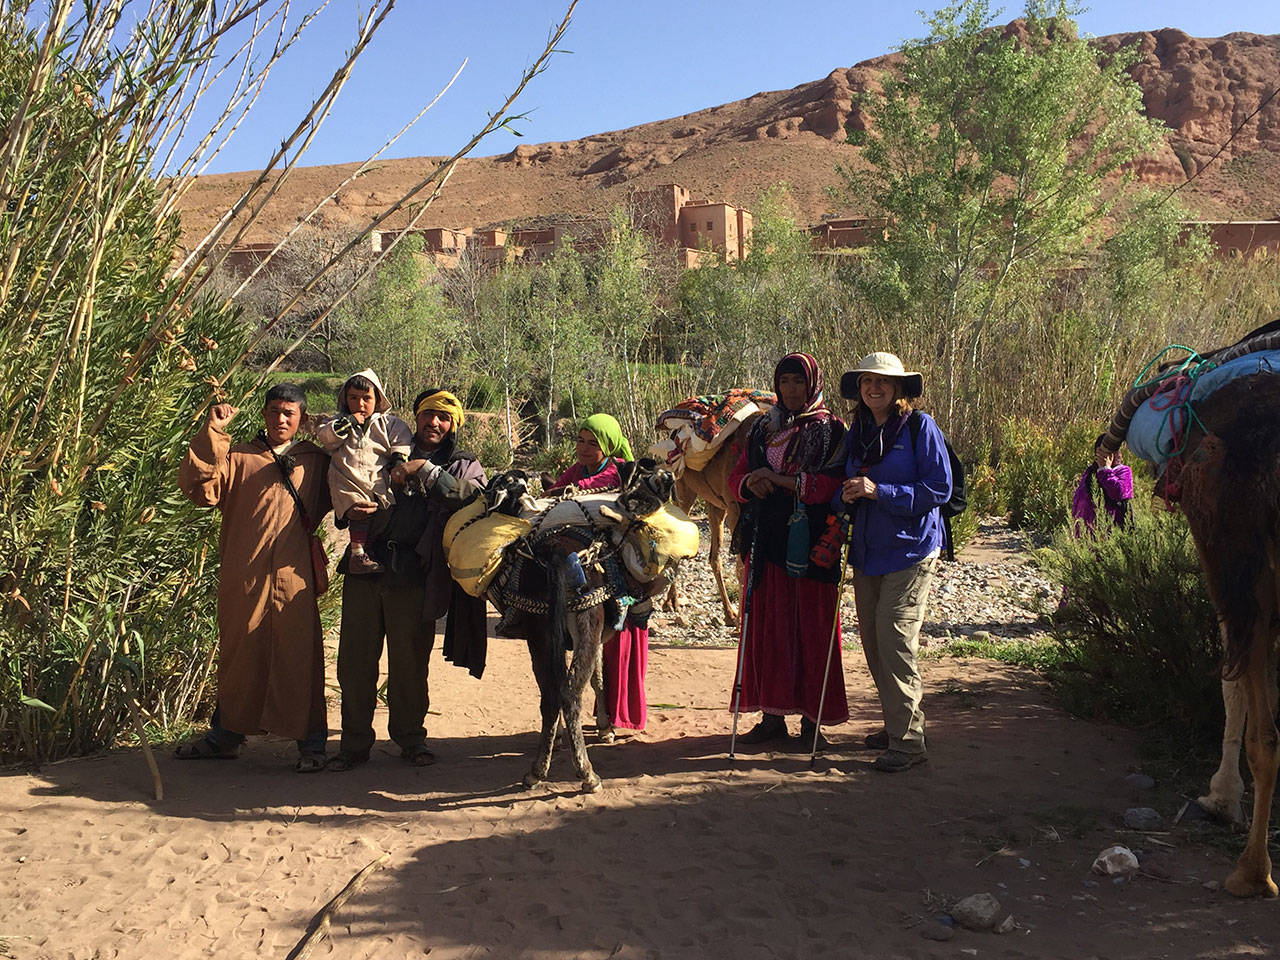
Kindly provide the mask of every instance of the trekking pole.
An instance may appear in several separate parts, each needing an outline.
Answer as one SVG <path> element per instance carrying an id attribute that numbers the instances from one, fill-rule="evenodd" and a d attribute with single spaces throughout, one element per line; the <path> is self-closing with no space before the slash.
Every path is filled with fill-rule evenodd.
<path id="1" fill-rule="evenodd" d="M 755 568 L 757 535 L 754 528 L 746 565 L 746 585 L 740 615 L 740 638 L 733 694 L 733 724 L 728 759 L 732 762 L 735 758 L 735 749 L 737 736 L 745 659 L 745 649 L 751 602 L 757 572 Z"/>
<path id="2" fill-rule="evenodd" d="M 845 536 L 839 561 L 841 565 L 831 632 L 821 691 L 809 761 L 809 770 L 814 768 L 817 749 L 822 724 L 821 715 L 825 702 L 825 694 L 827 689 L 831 664 L 839 632 L 840 611 L 846 574 L 848 557 L 852 539 L 853 525 L 850 519 L 848 531 Z"/>

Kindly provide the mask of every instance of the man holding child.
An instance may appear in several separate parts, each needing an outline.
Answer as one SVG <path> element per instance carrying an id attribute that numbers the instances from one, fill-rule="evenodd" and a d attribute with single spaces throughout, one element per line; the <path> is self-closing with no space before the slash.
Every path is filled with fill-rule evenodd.
<path id="1" fill-rule="evenodd" d="M 443 555 L 442 534 L 448 516 L 486 484 L 485 473 L 474 455 L 457 448 L 457 433 L 465 418 L 460 401 L 449 391 L 428 388 L 414 402 L 415 431 L 407 462 L 395 462 L 389 472 L 395 502 L 383 510 L 371 503 L 351 505 L 342 520 L 370 519 L 365 552 L 379 570 L 344 578 L 342 616 L 337 672 L 342 698 L 342 734 L 340 752 L 329 760 L 329 769 L 343 772 L 368 761 L 375 738 L 372 723 L 377 697 L 380 655 L 386 638 L 388 733 L 406 762 L 423 767 L 436 759 L 425 743 L 425 719 L 429 704 L 428 661 L 434 644 L 436 620 L 448 615 L 444 641 L 444 658 L 481 676 L 486 654 L 485 600 L 467 596 L 452 580 Z M 342 571 L 351 564 L 353 546 L 338 568 Z"/>

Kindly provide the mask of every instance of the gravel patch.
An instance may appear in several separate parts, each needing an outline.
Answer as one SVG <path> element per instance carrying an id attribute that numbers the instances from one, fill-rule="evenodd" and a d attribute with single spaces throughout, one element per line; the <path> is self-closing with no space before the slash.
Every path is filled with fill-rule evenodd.
<path id="1" fill-rule="evenodd" d="M 921 634 L 922 647 L 944 646 L 948 641 L 984 632 L 994 639 L 1031 639 L 1047 633 L 1046 616 L 1058 591 L 1031 561 L 1031 551 L 1037 546 L 1026 532 L 1011 530 L 1001 518 L 983 518 L 976 534 L 955 562 L 940 561 L 930 597 L 930 605 Z M 650 620 L 651 643 L 687 646 L 735 646 L 738 630 L 725 624 L 709 562 L 708 526 L 705 518 L 696 518 L 703 538 L 699 555 L 682 567 L 679 578 L 680 609 L 677 613 L 658 610 Z M 842 605 L 842 642 L 846 647 L 859 643 L 851 586 L 846 583 Z M 727 584 L 736 603 L 736 575 L 731 557 L 725 566 Z"/>

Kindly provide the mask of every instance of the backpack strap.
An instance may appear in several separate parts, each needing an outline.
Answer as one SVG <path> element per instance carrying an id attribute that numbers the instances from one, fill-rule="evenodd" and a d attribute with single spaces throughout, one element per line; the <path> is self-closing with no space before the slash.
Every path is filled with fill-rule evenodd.
<path id="1" fill-rule="evenodd" d="M 944 538 L 943 545 L 947 561 L 955 561 L 954 544 L 951 526 L 951 519 L 946 512 L 939 509 L 939 513 L 942 523 Z M 908 418 L 907 425 L 911 437 L 913 453 L 917 445 L 919 434 L 923 426 L 923 418 L 920 411 L 913 409 Z"/>
<path id="2" fill-rule="evenodd" d="M 908 418 L 907 423 L 911 438 L 913 451 L 918 441 L 918 437 L 923 425 L 923 420 L 920 411 L 913 409 Z"/>

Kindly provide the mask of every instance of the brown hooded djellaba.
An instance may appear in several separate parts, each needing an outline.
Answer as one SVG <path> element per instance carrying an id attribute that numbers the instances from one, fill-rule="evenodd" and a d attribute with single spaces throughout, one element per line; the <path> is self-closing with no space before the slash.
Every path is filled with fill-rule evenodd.
<path id="1" fill-rule="evenodd" d="M 222 512 L 220 539 L 218 698 L 221 726 L 244 735 L 265 732 L 297 740 L 325 727 L 324 664 L 321 627 L 311 565 L 309 536 L 264 439 L 232 445 L 230 435 L 207 425 L 194 437 L 179 470 L 179 487 L 196 505 L 216 507 Z M 331 509 L 326 477 L 329 456 L 309 441 L 297 441 L 287 450 L 295 465 L 290 477 L 314 523 Z"/>

